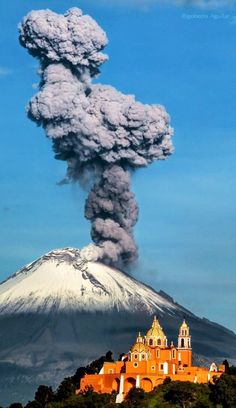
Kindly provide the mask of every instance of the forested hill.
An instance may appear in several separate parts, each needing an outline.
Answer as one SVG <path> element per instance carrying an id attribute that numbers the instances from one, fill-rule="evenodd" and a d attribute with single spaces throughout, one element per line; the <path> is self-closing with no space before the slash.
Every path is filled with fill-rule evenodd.
<path id="1" fill-rule="evenodd" d="M 115 402 L 116 394 L 99 394 L 94 392 L 91 387 L 79 395 L 75 395 L 75 390 L 79 388 L 80 380 L 85 373 L 91 374 L 98 373 L 105 361 L 112 361 L 112 352 L 106 354 L 85 367 L 80 367 L 73 376 L 65 378 L 61 383 L 57 390 L 53 391 L 51 387 L 43 385 L 39 386 L 35 394 L 34 400 L 27 403 L 24 408 L 113 408 L 117 407 L 124 408 L 212 408 L 232 408 L 236 407 L 236 367 L 230 366 L 226 360 L 224 362 L 226 372 L 212 384 L 196 384 L 188 382 L 171 381 L 168 377 L 163 384 L 149 393 L 145 393 L 142 389 L 136 388 L 131 389 L 124 402 L 118 405 Z M 14 402 L 8 408 L 23 408 L 22 404 Z"/>

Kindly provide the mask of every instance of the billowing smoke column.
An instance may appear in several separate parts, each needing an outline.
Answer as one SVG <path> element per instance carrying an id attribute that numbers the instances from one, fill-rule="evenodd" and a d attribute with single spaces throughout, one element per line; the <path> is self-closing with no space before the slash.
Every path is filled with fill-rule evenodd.
<path id="1" fill-rule="evenodd" d="M 41 75 L 40 92 L 29 102 L 28 111 L 29 117 L 44 128 L 47 136 L 52 140 L 56 159 L 67 161 L 67 180 L 84 183 L 94 181 L 85 205 L 85 215 L 92 223 L 91 236 L 96 245 L 89 245 L 83 254 L 90 259 L 101 259 L 105 262 L 121 266 L 131 264 L 137 257 L 137 249 L 133 236 L 133 228 L 138 218 L 138 207 L 133 194 L 130 190 L 130 172 L 140 167 L 146 166 L 156 160 L 165 159 L 173 150 L 171 141 L 172 131 L 169 125 L 169 117 L 164 108 L 158 105 L 144 105 L 136 101 L 133 96 L 123 94 L 110 86 L 91 84 L 92 79 L 99 73 L 99 66 L 107 60 L 107 56 L 101 52 L 107 43 L 107 38 L 104 32 L 90 16 L 83 15 L 80 9 L 72 8 L 64 15 L 59 15 L 49 10 L 32 11 L 23 20 L 19 27 L 21 44 L 28 49 L 29 53 L 38 58 L 41 66 Z"/>

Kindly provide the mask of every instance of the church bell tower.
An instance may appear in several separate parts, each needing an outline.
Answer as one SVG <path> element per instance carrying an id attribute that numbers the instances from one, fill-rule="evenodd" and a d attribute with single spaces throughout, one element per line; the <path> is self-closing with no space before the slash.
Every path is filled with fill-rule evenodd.
<path id="1" fill-rule="evenodd" d="M 179 366 L 188 367 L 192 366 L 192 356 L 191 341 L 191 337 L 189 331 L 189 327 L 186 322 L 185 319 L 180 327 L 178 338 L 178 354 Z"/>
<path id="2" fill-rule="evenodd" d="M 191 337 L 189 333 L 189 327 L 186 322 L 185 319 L 180 327 L 178 339 L 178 349 L 184 349 L 191 350 Z"/>

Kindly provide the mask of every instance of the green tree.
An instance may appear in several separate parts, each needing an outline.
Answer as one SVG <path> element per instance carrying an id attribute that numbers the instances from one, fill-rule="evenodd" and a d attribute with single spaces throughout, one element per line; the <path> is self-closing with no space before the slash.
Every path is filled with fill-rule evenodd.
<path id="1" fill-rule="evenodd" d="M 23 408 L 22 404 L 20 403 L 14 402 L 16 403 L 12 403 L 9 407 L 10 408 Z"/>
<path id="2" fill-rule="evenodd" d="M 112 357 L 112 352 L 110 351 L 108 351 L 104 357 L 104 355 L 99 358 L 100 359 L 95 360 L 87 366 L 86 367 L 86 373 L 89 374 L 94 374 L 99 373 L 105 361 L 106 362 L 112 362 L 114 361 Z"/>
<path id="3" fill-rule="evenodd" d="M 214 382 L 215 383 L 210 385 L 211 392 L 211 396 L 213 403 L 217 404 L 221 404 L 223 408 L 231 408 L 236 407 L 236 375 L 224 374 L 219 378 L 215 378 Z"/>
<path id="4" fill-rule="evenodd" d="M 39 402 L 35 401 L 29 401 L 25 407 L 26 408 L 42 408 L 42 406 Z"/>
<path id="5" fill-rule="evenodd" d="M 133 387 L 134 388 L 131 388 L 127 395 L 125 400 L 126 404 L 127 407 L 138 408 L 140 405 L 144 400 L 146 395 L 145 391 L 141 388 L 137 388 Z"/>
<path id="6" fill-rule="evenodd" d="M 75 391 L 76 387 L 73 381 L 73 377 L 68 377 L 64 379 L 59 386 L 56 393 L 56 400 L 58 401 L 62 401 L 66 399 L 75 394 Z"/>
<path id="7" fill-rule="evenodd" d="M 229 374 L 232 375 L 236 375 L 236 367 L 235 366 L 231 366 L 227 369 L 229 370 L 225 372 Z"/>
<path id="8" fill-rule="evenodd" d="M 83 397 L 82 398 L 77 406 L 78 406 L 78 408 L 82 407 L 85 408 L 106 408 L 115 407 L 115 395 L 113 394 L 102 394 L 94 392 L 92 387 L 88 387 L 79 395 Z"/>
<path id="9" fill-rule="evenodd" d="M 166 391 L 164 391 L 164 400 L 170 403 L 179 405 L 180 407 L 185 408 L 193 405 L 193 401 L 194 403 L 196 399 L 196 385 L 190 382 L 173 381 L 167 385 L 166 386 Z"/>
<path id="10" fill-rule="evenodd" d="M 86 367 L 79 367 L 76 372 L 74 376 L 73 375 L 72 380 L 77 389 L 80 388 L 80 382 L 82 378 L 83 378 L 86 373 Z"/>
<path id="11" fill-rule="evenodd" d="M 225 368 L 225 372 L 228 373 L 229 371 L 229 369 L 230 367 L 227 359 L 226 359 L 221 363 L 223 364 Z"/>
<path id="12" fill-rule="evenodd" d="M 164 385 L 171 383 L 171 381 L 172 381 L 170 377 L 167 376 L 164 380 L 163 382 L 163 386 Z"/>
<path id="13" fill-rule="evenodd" d="M 52 388 L 44 385 L 40 385 L 37 390 L 35 394 L 35 401 L 39 402 L 43 407 L 49 402 L 53 401 L 54 395 Z"/>

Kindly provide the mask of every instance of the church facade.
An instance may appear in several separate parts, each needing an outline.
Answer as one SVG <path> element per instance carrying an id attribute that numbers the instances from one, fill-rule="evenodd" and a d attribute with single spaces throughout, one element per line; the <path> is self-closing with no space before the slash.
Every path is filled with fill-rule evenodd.
<path id="1" fill-rule="evenodd" d="M 105 362 L 99 374 L 91 375 L 86 375 L 82 378 L 79 392 L 91 385 L 96 392 L 106 393 L 117 392 L 116 403 L 122 402 L 124 398 L 132 387 L 143 388 L 146 392 L 150 392 L 157 386 L 163 383 L 164 379 L 168 377 L 172 380 L 187 381 L 202 383 L 206 383 L 213 380 L 214 375 L 218 377 L 224 372 L 224 366 L 217 367 L 213 362 L 209 368 L 192 366 L 192 357 L 191 338 L 189 328 L 185 319 L 179 329 L 178 342 L 177 347 L 172 342 L 169 346 L 166 335 L 155 316 L 151 327 L 143 337 L 140 332 L 136 339 L 128 354 L 123 356 L 121 361 L 109 362 Z"/>

